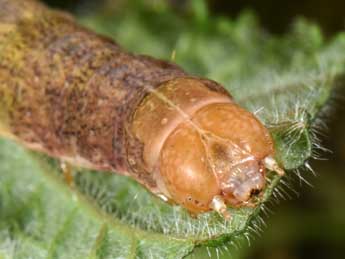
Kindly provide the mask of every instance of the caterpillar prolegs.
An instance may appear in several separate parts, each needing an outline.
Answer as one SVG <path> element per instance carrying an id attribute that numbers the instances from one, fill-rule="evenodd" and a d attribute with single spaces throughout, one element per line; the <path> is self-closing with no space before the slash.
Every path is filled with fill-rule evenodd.
<path id="1" fill-rule="evenodd" d="M 74 165 L 92 169 L 111 171 L 132 177 L 153 193 L 180 205 L 195 214 L 213 210 L 228 218 L 227 206 L 251 206 L 265 187 L 265 169 L 284 174 L 275 161 L 273 141 L 268 131 L 253 114 L 238 106 L 222 86 L 213 81 L 189 75 L 176 65 L 145 56 L 128 53 L 110 39 L 98 35 L 80 26 L 69 16 L 64 13 L 52 10 L 33 0 L 0 0 L 0 135 L 14 139 L 28 148 L 42 152 Z"/>

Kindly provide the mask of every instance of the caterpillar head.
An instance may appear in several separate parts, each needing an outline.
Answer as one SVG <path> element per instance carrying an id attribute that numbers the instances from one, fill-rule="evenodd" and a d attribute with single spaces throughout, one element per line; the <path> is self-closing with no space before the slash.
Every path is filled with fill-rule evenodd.
<path id="1" fill-rule="evenodd" d="M 201 80 L 186 78 L 180 78 L 164 84 L 152 93 L 144 100 L 134 116 L 133 128 L 136 136 L 144 145 L 143 158 L 147 167 L 146 171 L 153 173 L 157 184 L 157 190 L 152 191 L 161 194 L 172 201 L 183 206 L 191 212 L 195 214 L 211 210 L 215 210 L 227 217 L 226 206 L 252 206 L 265 187 L 265 174 L 266 168 L 282 173 L 273 158 L 274 152 L 273 141 L 268 131 L 253 114 L 243 109 L 233 102 L 230 96 L 216 91 L 211 91 Z"/>
<path id="2" fill-rule="evenodd" d="M 170 135 L 165 142 L 160 154 L 159 171 L 169 195 L 173 200 L 195 213 L 211 210 L 215 210 L 227 217 L 226 205 L 235 206 L 249 206 L 253 205 L 264 189 L 266 184 L 265 173 L 267 167 L 274 170 L 278 168 L 272 157 L 274 153 L 273 142 L 267 129 L 249 112 L 232 103 L 221 104 L 210 104 L 197 111 L 192 117 L 191 121 L 186 121 L 178 126 Z"/>

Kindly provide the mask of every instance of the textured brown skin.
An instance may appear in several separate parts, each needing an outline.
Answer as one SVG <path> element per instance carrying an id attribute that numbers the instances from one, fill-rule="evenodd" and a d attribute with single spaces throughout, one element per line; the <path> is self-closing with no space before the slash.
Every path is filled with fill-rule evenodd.
<path id="1" fill-rule="evenodd" d="M 80 166 L 130 175 L 153 192 L 158 193 L 157 177 L 143 159 L 143 142 L 135 133 L 132 125 L 133 117 L 144 98 L 154 89 L 168 85 L 175 80 L 191 80 L 202 84 L 206 90 L 230 101 L 230 97 L 224 88 L 212 81 L 189 76 L 180 68 L 170 63 L 145 56 L 128 53 L 111 40 L 96 34 L 76 24 L 73 18 L 64 13 L 51 10 L 34 0 L 0 0 L 0 134 L 15 139 L 26 146 Z"/>

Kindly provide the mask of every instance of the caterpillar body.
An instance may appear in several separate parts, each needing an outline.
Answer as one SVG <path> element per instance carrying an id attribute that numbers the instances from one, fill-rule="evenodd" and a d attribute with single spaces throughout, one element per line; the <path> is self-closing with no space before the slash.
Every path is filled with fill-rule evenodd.
<path id="1" fill-rule="evenodd" d="M 227 206 L 250 206 L 265 187 L 265 168 L 283 174 L 274 159 L 274 145 L 269 132 L 254 115 L 238 106 L 226 90 L 214 81 L 189 75 L 176 65 L 146 56 L 128 53 L 111 40 L 96 34 L 80 26 L 67 14 L 52 10 L 33 0 L 0 0 L 0 135 L 14 139 L 29 148 L 81 167 L 119 173 L 133 178 L 155 194 L 180 205 L 195 214 L 213 210 L 217 211 L 225 217 L 229 217 Z"/>

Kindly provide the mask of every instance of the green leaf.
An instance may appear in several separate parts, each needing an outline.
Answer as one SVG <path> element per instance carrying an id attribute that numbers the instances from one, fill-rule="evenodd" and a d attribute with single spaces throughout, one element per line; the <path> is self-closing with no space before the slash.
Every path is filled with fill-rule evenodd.
<path id="1" fill-rule="evenodd" d="M 345 71 L 345 35 L 341 34 L 331 41 L 325 42 L 317 26 L 299 20 L 288 35 L 280 37 L 274 37 L 261 30 L 254 16 L 250 13 L 244 13 L 234 21 L 220 17 L 209 17 L 201 5 L 194 1 L 196 19 L 177 15 L 164 4 L 156 5 L 143 4 L 139 1 L 134 5 L 121 8 L 106 6 L 107 12 L 80 17 L 80 22 L 99 32 L 113 37 L 122 45 L 135 52 L 148 54 L 160 58 L 169 59 L 172 52 L 176 52 L 176 62 L 191 73 L 210 78 L 222 83 L 241 105 L 254 112 L 270 129 L 275 141 L 277 157 L 287 170 L 301 167 L 313 153 L 313 147 L 317 143 L 312 131 L 319 113 L 329 99 L 336 79 Z M 0 257 L 11 258 L 182 258 L 191 252 L 195 246 L 221 246 L 225 244 L 234 244 L 259 224 L 261 219 L 258 214 L 263 205 L 253 208 L 230 209 L 232 221 L 225 221 L 215 213 L 205 213 L 194 219 L 181 207 L 167 204 L 152 195 L 137 183 L 128 178 L 104 172 L 83 171 L 75 176 L 75 188 L 65 184 L 57 169 L 57 162 L 47 158 L 38 157 L 7 140 L 0 140 Z M 279 181 L 279 176 L 268 175 L 270 182 L 261 203 L 269 199 Z"/>

